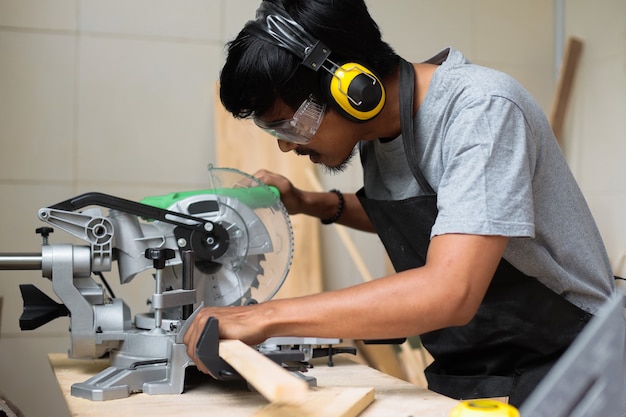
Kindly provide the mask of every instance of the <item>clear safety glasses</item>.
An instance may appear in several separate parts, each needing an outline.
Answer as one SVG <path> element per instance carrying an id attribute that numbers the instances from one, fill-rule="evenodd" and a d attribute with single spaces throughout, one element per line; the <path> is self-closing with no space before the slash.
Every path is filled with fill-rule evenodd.
<path id="1" fill-rule="evenodd" d="M 254 121 L 256 125 L 281 140 L 297 144 L 305 145 L 309 143 L 312 138 L 317 131 L 322 121 L 326 107 L 326 103 L 319 103 L 312 94 L 309 98 L 302 103 L 291 119 L 282 120 L 273 122 L 265 122 L 255 117 Z"/>

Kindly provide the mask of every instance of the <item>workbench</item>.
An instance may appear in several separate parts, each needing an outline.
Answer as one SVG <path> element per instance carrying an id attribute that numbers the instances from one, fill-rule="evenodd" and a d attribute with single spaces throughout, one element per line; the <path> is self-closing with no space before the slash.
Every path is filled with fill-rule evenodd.
<path id="1" fill-rule="evenodd" d="M 105 401 L 93 401 L 71 396 L 70 391 L 72 383 L 84 381 L 108 366 L 108 359 L 90 360 L 69 359 L 66 354 L 50 354 L 49 359 L 72 416 L 93 417 L 120 415 L 172 416 L 177 415 L 187 417 L 208 416 L 248 417 L 269 403 L 259 393 L 252 391 L 244 381 L 227 382 L 215 380 L 209 376 L 201 374 L 193 367 L 188 368 L 185 383 L 185 390 L 184 394 L 163 395 L 133 394 L 128 398 Z M 454 400 L 385 374 L 365 365 L 359 363 L 346 356 L 334 356 L 335 366 L 329 367 L 324 361 L 319 359 L 312 361 L 315 366 L 307 371 L 306 375 L 316 377 L 318 388 L 333 387 L 374 387 L 375 399 L 359 416 L 364 417 L 406 417 L 410 416 L 431 417 L 447 417 L 458 402 Z"/>

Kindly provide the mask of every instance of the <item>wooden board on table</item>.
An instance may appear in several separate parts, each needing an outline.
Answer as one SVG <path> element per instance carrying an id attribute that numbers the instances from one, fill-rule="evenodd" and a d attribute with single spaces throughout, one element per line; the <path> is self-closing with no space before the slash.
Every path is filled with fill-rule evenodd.
<path id="1" fill-rule="evenodd" d="M 221 340 L 219 348 L 219 355 L 237 371 L 252 386 L 271 403 L 254 414 L 255 417 L 274 416 L 326 417 L 330 415 L 338 417 L 354 417 L 360 414 L 374 399 L 374 389 L 368 387 L 344 388 L 329 388 L 309 389 L 307 382 L 288 371 L 254 349 L 238 340 Z"/>
<path id="2" fill-rule="evenodd" d="M 299 188 L 310 188 L 305 171 L 313 167 L 307 166 L 308 162 L 293 153 L 284 154 L 278 148 L 275 138 L 254 125 L 253 121 L 236 119 L 224 109 L 216 93 L 215 112 L 217 166 L 235 168 L 253 175 L 258 169 L 266 169 L 283 175 L 292 181 Z M 275 298 L 283 298 L 294 297 L 321 292 L 323 287 L 321 271 L 320 238 L 319 221 L 306 216 L 292 216 L 291 220 L 294 234 L 294 258 L 288 277 Z"/>
<path id="3" fill-rule="evenodd" d="M 305 380 L 297 377 L 251 347 L 238 340 L 221 340 L 219 344 L 219 356 L 228 363 L 260 393 L 269 401 L 273 403 L 297 405 L 302 403 L 307 399 L 309 387 Z"/>
<path id="4" fill-rule="evenodd" d="M 304 402 L 298 404 L 272 403 L 264 407 L 254 414 L 253 417 L 291 417 L 295 416 L 302 417 L 355 417 L 361 414 L 374 400 L 374 389 L 363 387 L 351 387 L 349 388 L 321 388 L 311 389 Z"/>

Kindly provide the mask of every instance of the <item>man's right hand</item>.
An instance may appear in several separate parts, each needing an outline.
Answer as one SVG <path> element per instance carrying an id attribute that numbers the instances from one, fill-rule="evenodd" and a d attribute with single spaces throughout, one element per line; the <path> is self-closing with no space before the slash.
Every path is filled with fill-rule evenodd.
<path id="1" fill-rule="evenodd" d="M 305 204 L 303 196 L 303 191 L 295 187 L 290 180 L 283 176 L 263 169 L 256 172 L 253 176 L 257 178 L 267 185 L 276 187 L 279 191 L 281 200 L 289 214 L 296 214 L 303 213 Z"/>

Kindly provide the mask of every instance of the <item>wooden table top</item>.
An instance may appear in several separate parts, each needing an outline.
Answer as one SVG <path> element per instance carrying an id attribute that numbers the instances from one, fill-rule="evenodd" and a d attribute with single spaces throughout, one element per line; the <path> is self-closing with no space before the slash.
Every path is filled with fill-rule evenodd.
<path id="1" fill-rule="evenodd" d="M 187 417 L 226 416 L 231 417 L 250 416 L 269 403 L 258 393 L 250 390 L 245 382 L 233 382 L 217 381 L 196 371 L 194 367 L 188 367 L 184 394 L 161 395 L 133 394 L 127 398 L 105 401 L 93 401 L 71 396 L 70 392 L 72 383 L 84 381 L 108 366 L 108 359 L 90 360 L 69 359 L 66 354 L 54 354 L 49 354 L 49 360 L 60 386 L 72 416 L 95 417 L 118 415 L 133 416 L 143 414 L 156 417 L 177 415 Z M 347 358 L 335 356 L 335 367 L 329 367 L 322 361 L 314 361 L 315 366 L 306 373 L 316 378 L 319 389 L 326 387 L 374 387 L 375 399 L 359 416 L 364 417 L 418 417 L 447 417 L 458 402 L 454 400 L 385 374 Z"/>

